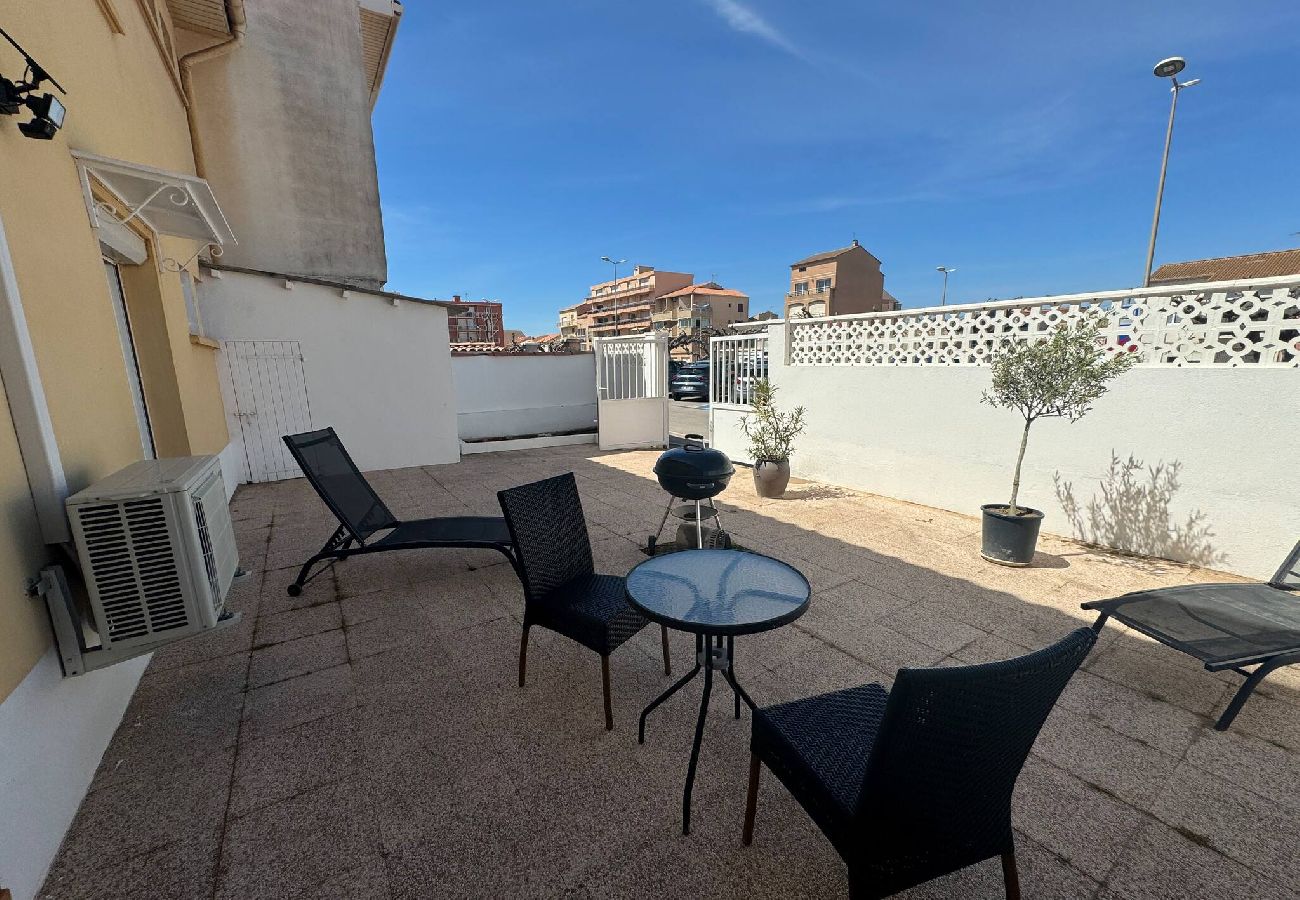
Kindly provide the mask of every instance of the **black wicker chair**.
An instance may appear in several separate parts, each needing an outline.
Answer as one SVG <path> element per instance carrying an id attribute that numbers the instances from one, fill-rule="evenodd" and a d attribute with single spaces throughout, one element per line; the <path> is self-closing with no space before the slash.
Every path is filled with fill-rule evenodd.
<path id="1" fill-rule="evenodd" d="M 1096 632 L 1082 627 L 1049 648 L 1016 659 L 973 666 L 899 670 L 892 691 L 874 683 L 754 711 L 750 776 L 743 842 L 751 844 L 761 765 L 766 763 L 820 827 L 847 864 L 851 899 L 880 898 L 993 857 L 1001 857 L 1007 897 L 1019 898 L 1011 818 L 1013 787 L 1036 736 L 1061 692 L 1096 640 Z"/>
<path id="2" fill-rule="evenodd" d="M 514 565 L 511 540 L 505 521 L 498 517 L 448 517 L 399 521 L 386 506 L 360 472 L 332 428 L 285 436 L 283 440 L 310 483 L 340 523 L 320 551 L 307 560 L 287 590 L 289 596 L 299 596 L 304 585 L 328 566 L 311 573 L 316 563 L 340 561 L 355 555 L 401 550 L 432 548 L 477 548 L 499 551 Z M 378 532 L 386 532 L 377 539 L 372 539 Z"/>
<path id="3" fill-rule="evenodd" d="M 1082 608 L 1101 612 L 1093 628 L 1099 631 L 1110 617 L 1174 649 L 1200 660 L 1208 671 L 1232 671 L 1246 678 L 1214 726 L 1217 730 L 1226 731 L 1260 682 L 1270 673 L 1281 666 L 1300 663 L 1300 543 L 1297 544 L 1269 583 L 1211 584 L 1188 585 L 1134 592 L 1115 598 L 1083 603 Z"/>
<path id="4" fill-rule="evenodd" d="M 596 574 L 587 529 L 574 475 L 570 473 L 497 492 L 516 552 L 525 601 L 519 660 L 519 686 L 524 687 L 529 631 L 533 625 L 545 627 L 574 640 L 600 655 L 606 728 L 613 728 L 608 655 L 647 625 L 647 620 L 631 608 L 626 598 L 624 577 Z M 671 674 L 666 628 L 661 630 L 665 674 Z"/>

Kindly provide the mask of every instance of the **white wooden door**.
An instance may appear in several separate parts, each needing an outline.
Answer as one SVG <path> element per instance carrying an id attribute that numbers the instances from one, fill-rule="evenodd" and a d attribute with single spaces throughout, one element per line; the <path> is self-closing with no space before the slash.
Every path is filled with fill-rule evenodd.
<path id="1" fill-rule="evenodd" d="M 611 338 L 598 338 L 593 341 L 596 366 L 599 445 L 601 449 L 666 448 L 668 440 L 668 344 L 667 336 L 646 334 Z"/>
<path id="2" fill-rule="evenodd" d="M 264 482 L 299 477 L 302 473 L 281 439 L 284 435 L 312 430 L 312 421 L 301 348 L 297 341 L 246 340 L 221 342 L 234 406 L 232 416 L 237 422 L 244 454 L 244 466 L 249 482 Z"/>

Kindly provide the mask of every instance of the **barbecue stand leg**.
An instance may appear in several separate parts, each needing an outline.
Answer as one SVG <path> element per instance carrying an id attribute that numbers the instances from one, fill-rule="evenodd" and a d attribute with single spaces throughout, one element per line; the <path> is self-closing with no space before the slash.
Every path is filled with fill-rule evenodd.
<path id="1" fill-rule="evenodd" d="M 700 673 L 704 661 L 703 650 L 703 639 L 702 635 L 696 635 L 696 666 L 644 708 L 641 714 L 639 723 L 638 742 L 643 745 L 645 741 L 645 727 L 647 718 L 650 713 Z"/>
<path id="2" fill-rule="evenodd" d="M 672 509 L 675 498 L 670 495 L 669 500 L 659 527 L 653 539 L 647 544 L 653 556 L 653 554 Z"/>
<path id="3" fill-rule="evenodd" d="M 702 534 L 703 528 L 701 518 L 701 505 L 699 500 L 694 501 L 695 511 L 695 526 L 697 534 L 697 549 L 703 549 L 703 539 Z"/>

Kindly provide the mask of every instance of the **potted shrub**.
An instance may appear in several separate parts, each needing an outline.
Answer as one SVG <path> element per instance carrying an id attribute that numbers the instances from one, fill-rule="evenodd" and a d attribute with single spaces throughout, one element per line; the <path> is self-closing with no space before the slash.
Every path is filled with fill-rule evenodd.
<path id="1" fill-rule="evenodd" d="M 1015 466 L 1009 502 L 982 505 L 982 555 L 994 563 L 1017 566 L 1027 566 L 1033 557 L 1043 512 L 1018 503 L 1021 472 L 1031 425 L 1041 417 L 1063 417 L 1074 423 L 1090 411 L 1093 403 L 1106 392 L 1109 382 L 1132 367 L 1136 358 L 1125 353 L 1108 354 L 1096 320 L 1088 319 L 1073 326 L 1061 325 L 1047 339 L 1036 341 L 1010 340 L 992 360 L 992 387 L 982 395 L 982 401 L 996 407 L 1012 409 L 1021 414 L 1024 424 Z"/>
<path id="2" fill-rule="evenodd" d="M 741 421 L 742 430 L 749 442 L 749 454 L 754 463 L 753 473 L 756 492 L 763 498 L 778 498 L 783 495 L 790 477 L 789 457 L 794 452 L 793 441 L 804 429 L 805 409 L 801 406 L 787 413 L 779 412 L 773 401 L 776 390 L 767 379 L 761 379 L 754 383 L 751 402 L 754 410 L 753 414 L 744 416 Z"/>

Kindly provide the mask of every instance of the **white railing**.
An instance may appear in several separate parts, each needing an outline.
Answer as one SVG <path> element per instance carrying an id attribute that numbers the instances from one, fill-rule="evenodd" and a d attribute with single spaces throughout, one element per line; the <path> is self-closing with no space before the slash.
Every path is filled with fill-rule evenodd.
<path id="1" fill-rule="evenodd" d="M 710 400 L 712 404 L 726 406 L 747 406 L 751 403 L 754 386 L 757 381 L 768 377 L 768 335 L 765 329 L 761 332 L 710 338 Z"/>
<path id="2" fill-rule="evenodd" d="M 596 384 L 598 400 L 620 400 L 662 398 L 666 396 L 667 380 L 667 339 L 647 333 L 614 337 L 598 337 L 593 339 L 596 369 Z"/>
<path id="3" fill-rule="evenodd" d="M 1109 347 L 1118 352 L 1138 353 L 1140 364 L 1153 366 L 1300 367 L 1300 275 L 1280 278 L 1165 286 L 900 311 L 793 320 L 787 322 L 787 364 L 797 366 L 956 366 L 985 364 L 1005 341 L 1043 339 L 1060 324 L 1096 317 Z"/>

